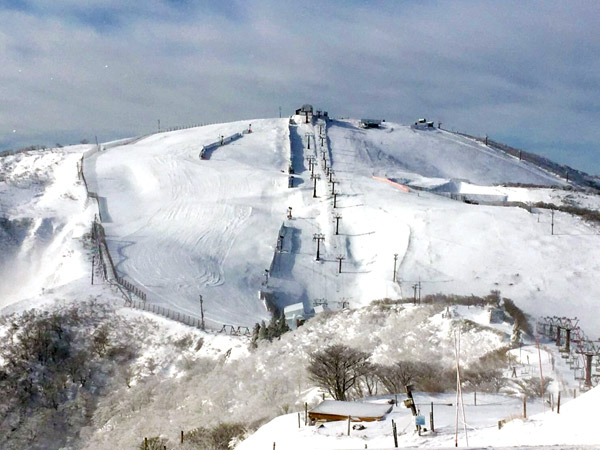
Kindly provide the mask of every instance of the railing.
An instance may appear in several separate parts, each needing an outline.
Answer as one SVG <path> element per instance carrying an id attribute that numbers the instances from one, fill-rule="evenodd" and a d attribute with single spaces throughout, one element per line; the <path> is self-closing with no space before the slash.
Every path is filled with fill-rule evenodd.
<path id="1" fill-rule="evenodd" d="M 221 146 L 226 145 L 240 138 L 249 131 L 244 130 L 247 132 L 236 133 L 232 135 L 227 137 L 223 137 L 219 140 L 210 144 L 203 146 L 203 147 L 199 155 L 200 159 L 209 159 L 215 149 Z"/>

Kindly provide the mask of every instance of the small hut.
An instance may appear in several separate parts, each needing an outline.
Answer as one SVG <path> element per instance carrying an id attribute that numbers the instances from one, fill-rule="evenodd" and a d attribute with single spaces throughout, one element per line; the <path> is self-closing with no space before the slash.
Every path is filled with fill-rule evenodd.
<path id="1" fill-rule="evenodd" d="M 382 121 L 383 120 L 373 119 L 361 119 L 360 122 L 360 126 L 363 128 L 380 128 Z"/>
<path id="2" fill-rule="evenodd" d="M 284 315 L 286 323 L 290 329 L 294 329 L 300 326 L 305 322 L 307 318 L 304 309 L 304 304 L 301 302 L 284 307 Z"/>
<path id="3" fill-rule="evenodd" d="M 352 421 L 361 421 L 366 422 L 382 420 L 385 415 L 392 411 L 393 405 L 388 403 L 351 402 L 347 401 L 325 400 L 314 408 L 308 413 L 310 421 L 332 421 L 347 420 L 350 416 Z"/>

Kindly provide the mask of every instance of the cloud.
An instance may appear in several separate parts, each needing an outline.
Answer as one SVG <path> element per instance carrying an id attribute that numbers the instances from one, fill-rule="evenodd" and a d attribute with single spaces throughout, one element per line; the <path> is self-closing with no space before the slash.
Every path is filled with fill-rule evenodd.
<path id="1" fill-rule="evenodd" d="M 448 2 L 374 2 L 346 1 L 289 3 L 277 1 L 233 2 L 149 0 L 145 2 L 89 1 L 84 6 L 78 1 L 24 0 L 0 10 L 0 91 L 4 106 L 0 112 L 0 145 L 18 146 L 76 136 L 106 139 L 145 132 L 155 127 L 158 118 L 165 126 L 253 117 L 277 117 L 279 105 L 287 115 L 301 103 L 311 102 L 337 115 L 382 117 L 407 123 L 421 116 L 441 121 L 448 127 L 503 139 L 592 172 L 600 172 L 598 127 L 592 125 L 599 117 L 600 34 L 593 19 L 600 14 L 598 2 Z"/>

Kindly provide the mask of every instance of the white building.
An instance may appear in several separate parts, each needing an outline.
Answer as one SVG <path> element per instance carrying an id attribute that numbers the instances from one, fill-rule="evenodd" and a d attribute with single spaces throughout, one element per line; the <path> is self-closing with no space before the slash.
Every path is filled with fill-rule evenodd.
<path id="1" fill-rule="evenodd" d="M 300 326 L 306 321 L 307 317 L 304 310 L 304 304 L 301 302 L 286 306 L 284 309 L 284 316 L 287 324 L 290 329 L 295 329 Z"/>

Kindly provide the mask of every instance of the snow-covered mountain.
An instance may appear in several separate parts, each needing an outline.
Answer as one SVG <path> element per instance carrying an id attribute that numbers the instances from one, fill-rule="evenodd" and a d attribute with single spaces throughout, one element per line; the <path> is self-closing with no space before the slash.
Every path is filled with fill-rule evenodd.
<path id="1" fill-rule="evenodd" d="M 270 318 L 264 299 L 279 308 L 302 301 L 306 311 L 325 301 L 331 309 L 351 308 L 331 317 L 323 316 L 276 342 L 249 353 L 246 340 L 192 330 L 164 319 L 148 323 L 149 314 L 120 309 L 119 324 L 129 322 L 127 334 L 110 327 L 114 342 L 124 343 L 137 336 L 136 346 L 118 378 L 103 382 L 104 397 L 87 419 L 93 424 L 79 438 L 90 448 L 114 448 L 115 441 L 129 447 L 148 433 L 163 432 L 164 418 L 151 413 L 157 407 L 174 426 L 189 430 L 204 420 L 248 420 L 246 408 L 263 407 L 261 420 L 293 409 L 316 396 L 316 389 L 307 382 L 305 365 L 309 354 L 326 343 L 342 343 L 369 350 L 375 363 L 390 364 L 399 358 L 434 361 L 450 366 L 452 329 L 465 326 L 463 362 L 468 365 L 510 343 L 511 325 L 489 326 L 489 310 L 458 308 L 456 321 L 438 307 L 378 306 L 372 300 L 409 298 L 438 293 L 485 296 L 494 289 L 533 316 L 577 316 L 589 337 L 600 334 L 595 304 L 600 288 L 597 284 L 598 226 L 569 213 L 532 207 L 537 201 L 600 211 L 600 197 L 593 191 L 581 190 L 554 174 L 468 138 L 437 129 L 422 130 L 384 121 L 377 129 L 363 129 L 357 120 L 314 120 L 307 124 L 300 115 L 290 119 L 268 119 L 212 125 L 162 133 L 93 146 L 89 145 L 23 152 L 0 158 L 0 302 L 3 315 L 65 301 L 70 304 L 91 298 L 121 306 L 122 298 L 112 283 L 103 283 L 96 264 L 96 282 L 92 285 L 92 258 L 100 258 L 89 237 L 93 218 L 99 216 L 118 275 L 147 293 L 147 303 L 199 317 L 201 294 L 208 328 L 217 330 L 224 324 L 248 326 Z M 269 441 L 274 429 L 288 433 L 296 415 L 278 418 L 245 444 L 245 449 Z M 552 350 L 546 350 L 543 368 L 557 378 L 553 389 L 571 390 L 569 367 L 551 365 Z M 533 377 L 535 350 L 530 346 L 513 358 Z M 502 418 L 519 410 L 519 400 L 490 397 L 490 401 L 503 402 Z M 580 439 L 530 439 L 532 443 L 591 443 L 587 433 Z M 479 443 L 493 438 L 498 445 L 514 445 L 505 435 L 482 434 Z M 476 427 L 485 429 L 498 421 L 497 412 L 478 419 Z M 297 445 L 312 445 L 312 431 L 299 430 Z M 449 434 L 443 435 L 430 445 L 451 445 Z M 324 432 L 323 448 L 335 448 L 339 441 L 329 440 Z M 395 411 L 397 421 L 411 423 L 403 412 Z M 422 445 L 413 436 L 406 436 L 405 445 Z M 11 330 L 8 323 L 0 324 L 0 337 Z M 348 441 L 350 447 L 363 444 L 361 440 Z M 526 423 L 518 433 L 529 433 Z"/>
<path id="2" fill-rule="evenodd" d="M 353 120 L 314 121 L 306 124 L 298 115 L 291 125 L 288 119 L 251 121 L 252 133 L 212 150 L 209 159 L 200 159 L 202 147 L 249 128 L 249 121 L 216 125 L 153 135 L 128 144 L 109 148 L 85 158 L 85 172 L 91 190 L 101 196 L 102 218 L 118 272 L 147 291 L 149 301 L 199 316 L 199 294 L 204 297 L 207 321 L 217 327 L 221 324 L 249 325 L 269 317 L 258 291 L 272 295 L 280 308 L 302 300 L 307 311 L 317 302 L 327 301 L 331 308 L 349 301 L 351 306 L 364 305 L 377 298 L 412 296 L 412 286 L 420 281 L 423 294 L 439 292 L 486 295 L 492 288 L 513 299 L 529 313 L 564 315 L 573 312 L 569 298 L 574 291 L 586 293 L 578 299 L 583 313 L 593 307 L 598 288 L 595 279 L 598 267 L 594 257 L 598 249 L 597 230 L 577 218 L 560 213 L 555 216 L 555 235 L 550 236 L 550 211 L 542 210 L 532 213 L 522 208 L 476 205 L 447 199 L 452 194 L 468 193 L 489 199 L 525 202 L 567 200 L 597 208 L 599 199 L 555 188 L 541 189 L 494 186 L 503 183 L 565 187 L 567 183 L 553 174 L 467 138 L 437 129 L 419 130 L 393 123 L 383 123 L 380 129 L 363 129 Z M 322 234 L 320 261 L 316 261 L 316 234 Z M 393 282 L 394 254 L 398 254 L 397 282 Z M 315 158 L 314 181 L 307 158 Z M 446 198 L 422 188 L 445 191 Z M 292 207 L 292 219 L 287 219 L 287 208 Z M 284 235 L 278 252 L 278 234 Z M 289 169 L 294 170 L 291 189 Z M 591 319 L 584 327 L 596 327 Z M 340 275 L 338 257 L 343 257 Z M 335 209 L 332 193 L 337 193 Z"/>

